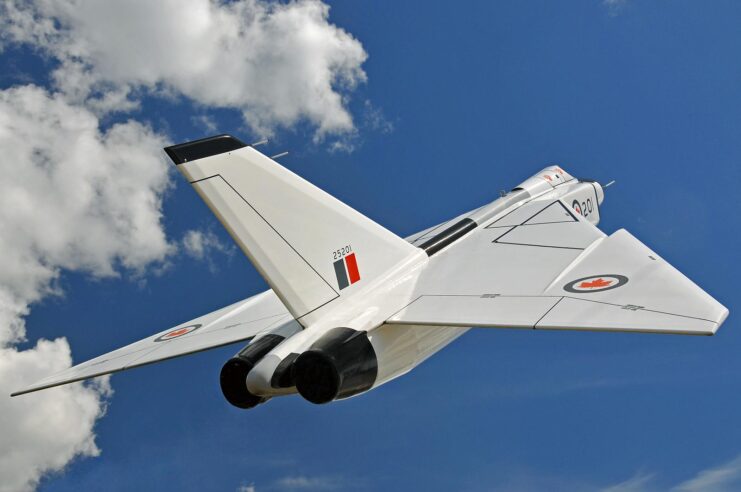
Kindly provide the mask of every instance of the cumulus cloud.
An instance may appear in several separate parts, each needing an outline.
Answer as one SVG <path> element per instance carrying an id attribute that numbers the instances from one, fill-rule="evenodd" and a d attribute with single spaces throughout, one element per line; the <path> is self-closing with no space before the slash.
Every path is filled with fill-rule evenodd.
<path id="1" fill-rule="evenodd" d="M 54 285 L 62 270 L 82 271 L 96 277 L 115 277 L 121 269 L 140 273 L 149 264 L 164 260 L 173 248 L 166 238 L 161 225 L 161 197 L 169 185 L 168 170 L 160 151 L 166 140 L 146 126 L 133 121 L 117 124 L 103 133 L 93 112 L 67 102 L 64 98 L 35 86 L 23 86 L 0 91 L 0 173 L 0 249 L 3 253 L 0 262 L 0 416 L 0 491 L 32 489 L 45 472 L 62 469 L 74 456 L 94 456 L 99 453 L 94 441 L 94 424 L 104 413 L 109 389 L 106 384 L 75 385 L 11 399 L 6 395 L 71 365 L 70 349 L 65 339 L 38 341 L 35 347 L 21 352 L 13 345 L 27 338 L 24 320 L 31 304 L 60 290 Z"/>
<path id="2" fill-rule="evenodd" d="M 126 272 L 142 277 L 152 265 L 162 265 L 177 249 L 194 259 L 209 261 L 213 252 L 232 252 L 209 231 L 188 231 L 179 242 L 167 238 L 161 222 L 161 201 L 171 182 L 161 149 L 168 141 L 147 124 L 131 120 L 111 125 L 101 125 L 101 119 L 120 121 L 127 112 L 137 116 L 145 96 L 191 100 L 198 110 L 193 123 L 211 132 L 217 125 L 207 112 L 217 107 L 237 110 L 260 137 L 302 123 L 314 128 L 315 142 L 332 136 L 336 147 L 358 135 L 348 107 L 351 92 L 367 79 L 362 65 L 367 56 L 361 44 L 347 32 L 329 22 L 329 7 L 318 0 L 298 0 L 281 3 L 262 0 L 166 0 L 158 3 L 141 0 L 0 0 L 0 51 L 23 44 L 50 62 L 45 87 L 29 84 L 0 90 L 0 221 L 0 396 L 72 365 L 71 351 L 65 339 L 37 341 L 34 347 L 21 351 L 16 345 L 26 339 L 25 317 L 33 304 L 50 295 L 62 295 L 57 282 L 64 271 L 82 272 L 96 278 L 114 277 Z M 91 384 L 74 384 L 12 399 L 0 397 L 0 490 L 32 490 L 46 472 L 62 470 L 76 456 L 96 456 L 94 425 L 104 414 L 110 390 L 105 379 Z M 366 111 L 375 126 L 385 124 L 382 113 L 366 104 Z M 322 483 L 297 480 L 282 485 L 299 489 Z"/>
<path id="3" fill-rule="evenodd" d="M 154 261 L 164 259 L 170 247 L 160 223 L 162 194 L 169 184 L 168 168 L 160 152 L 166 141 L 146 126 L 133 121 L 115 125 L 105 132 L 100 132 L 98 118 L 88 110 L 71 105 L 62 98 L 36 86 L 24 86 L 0 91 L 0 170 L 4 176 L 0 183 L 0 249 L 3 253 L 0 269 L 0 342 L 7 343 L 22 340 L 24 336 L 22 321 L 29 304 L 54 291 L 54 282 L 61 269 L 84 271 L 98 277 L 114 276 L 118 265 L 135 271 Z"/>
<path id="4" fill-rule="evenodd" d="M 736 491 L 741 489 L 741 455 L 730 461 L 719 466 L 709 468 L 701 471 L 694 477 L 680 484 L 673 489 L 678 492 L 727 492 Z"/>
<path id="5" fill-rule="evenodd" d="M 169 0 L 158 2 L 143 0 L 37 0 L 33 3 L 8 0 L 0 14 L 0 30 L 7 41 L 31 44 L 60 63 L 52 75 L 56 87 L 70 99 L 102 112 L 135 109 L 140 93 L 175 96 L 182 95 L 201 105 L 239 109 L 248 124 L 261 135 L 305 121 L 314 126 L 317 141 L 328 135 L 352 134 L 356 129 L 346 105 L 350 92 L 367 78 L 361 66 L 368 56 L 359 41 L 328 21 L 329 6 L 317 0 L 300 0 L 284 3 L 250 0 L 223 2 L 204 0 Z"/>
<path id="6" fill-rule="evenodd" d="M 7 398 L 9 391 L 30 384 L 50 374 L 68 368 L 71 362 L 70 348 L 64 338 L 51 341 L 41 339 L 32 350 L 18 351 L 13 348 L 0 348 L 0 412 L 2 416 L 0 447 L 0 492 L 13 492 L 33 490 L 44 473 L 61 470 L 76 456 L 97 456 L 100 452 L 95 443 L 93 430 L 95 422 L 102 416 L 105 410 L 104 397 L 111 395 L 106 377 L 91 385 L 75 384 L 52 389 L 30 396 L 12 399 Z"/>

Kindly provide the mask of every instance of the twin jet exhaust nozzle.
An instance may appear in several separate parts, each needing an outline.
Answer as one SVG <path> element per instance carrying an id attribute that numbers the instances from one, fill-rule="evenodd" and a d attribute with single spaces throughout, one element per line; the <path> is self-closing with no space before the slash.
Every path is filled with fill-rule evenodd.
<path id="1" fill-rule="evenodd" d="M 376 380 L 378 369 L 378 361 L 366 332 L 345 328 L 336 328 L 328 332 L 313 344 L 310 349 L 290 359 L 290 363 L 272 374 L 270 385 L 277 389 L 295 387 L 299 394 L 312 403 L 320 404 L 352 396 L 370 389 Z M 233 405 L 244 409 L 251 408 L 267 400 L 267 397 L 255 395 L 250 391 L 249 377 L 255 367 L 271 350 L 279 345 L 286 338 L 275 334 L 267 334 L 246 346 L 223 366 L 220 376 L 221 389 L 226 399 Z"/>

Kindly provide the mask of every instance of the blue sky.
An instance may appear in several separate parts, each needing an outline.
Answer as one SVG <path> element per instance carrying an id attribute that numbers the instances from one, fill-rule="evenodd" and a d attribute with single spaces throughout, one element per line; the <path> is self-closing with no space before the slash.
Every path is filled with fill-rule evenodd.
<path id="1" fill-rule="evenodd" d="M 732 313 L 716 337 L 701 338 L 649 335 L 473 330 L 410 374 L 363 396 L 315 407 L 297 397 L 276 399 L 247 413 L 229 406 L 220 395 L 217 373 L 239 346 L 227 347 L 114 376 L 106 413 L 93 428 L 100 456 L 74 459 L 63 471 L 43 477 L 38 491 L 107 490 L 436 490 L 668 490 L 731 490 L 741 488 L 741 399 L 741 337 L 736 319 L 739 237 L 741 130 L 741 37 L 738 2 L 592 2 L 564 2 L 332 2 L 328 21 L 351 34 L 369 55 L 362 67 L 368 80 L 344 92 L 353 121 L 352 152 L 331 150 L 333 141 L 349 141 L 342 131 L 317 140 L 317 122 L 305 118 L 277 128 L 265 153 L 292 152 L 280 162 L 400 235 L 407 235 L 489 201 L 548 164 L 558 163 L 573 175 L 618 182 L 608 190 L 600 226 L 606 233 L 625 227 L 729 308 Z M 65 294 L 34 301 L 26 318 L 27 350 L 40 338 L 67 337 L 76 363 L 266 289 L 265 283 L 237 249 L 210 248 L 204 261 L 180 252 L 138 274 L 123 268 L 121 277 L 97 279 L 84 269 L 65 268 L 56 284 Z M 244 122 L 238 109 L 210 107 L 182 95 L 167 97 L 145 91 L 139 110 L 114 112 L 100 118 L 101 129 L 133 117 L 174 143 L 213 133 L 195 118 L 207 116 L 218 132 L 232 133 L 250 142 L 262 134 Z M 175 241 L 193 228 L 211 233 L 225 246 L 232 241 L 187 183 L 173 173 L 162 203 L 164 232 Z M 31 82 L 54 91 L 49 74 L 57 62 L 26 44 L 9 42 L 0 56 L 0 90 Z M 725 482 L 709 471 L 726 470 Z"/>

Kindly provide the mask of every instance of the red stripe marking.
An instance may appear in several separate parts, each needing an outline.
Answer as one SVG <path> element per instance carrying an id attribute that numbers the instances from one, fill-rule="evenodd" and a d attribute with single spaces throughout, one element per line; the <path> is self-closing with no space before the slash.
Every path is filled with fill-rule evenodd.
<path id="1" fill-rule="evenodd" d="M 355 255 L 356 254 L 352 253 L 345 257 L 346 264 L 350 282 L 350 284 L 353 284 L 359 280 L 360 280 L 360 276 Z"/>

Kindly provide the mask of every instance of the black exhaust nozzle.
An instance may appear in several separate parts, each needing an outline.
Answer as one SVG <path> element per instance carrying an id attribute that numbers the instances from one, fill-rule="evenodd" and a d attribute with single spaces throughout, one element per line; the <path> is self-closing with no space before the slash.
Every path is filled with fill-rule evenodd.
<path id="1" fill-rule="evenodd" d="M 247 388 L 246 379 L 249 373 L 264 356 L 283 341 L 285 337 L 273 334 L 268 334 L 249 344 L 223 365 L 220 375 L 220 384 L 223 395 L 229 403 L 239 408 L 246 409 L 252 408 L 269 399 L 264 397 L 253 395 Z"/>
<path id="2" fill-rule="evenodd" d="M 378 372 L 378 361 L 366 331 L 359 331 L 348 328 L 336 328 L 331 330 L 313 344 L 310 349 L 299 355 L 292 367 L 292 375 L 298 392 L 307 400 L 313 403 L 320 404 L 352 396 L 370 389 L 375 382 Z"/>

